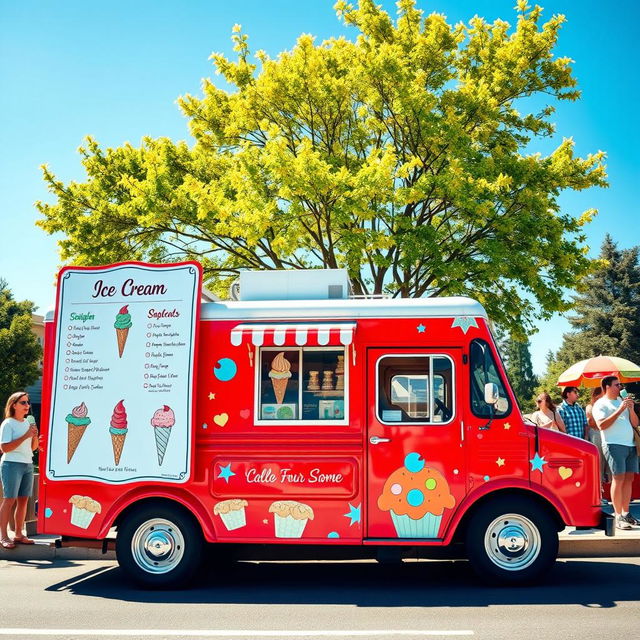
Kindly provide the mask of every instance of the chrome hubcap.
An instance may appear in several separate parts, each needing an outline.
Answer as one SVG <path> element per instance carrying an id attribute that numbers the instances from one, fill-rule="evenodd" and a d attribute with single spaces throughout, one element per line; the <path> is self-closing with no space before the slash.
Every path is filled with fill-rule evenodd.
<path id="1" fill-rule="evenodd" d="M 153 519 L 145 522 L 138 527 L 132 539 L 131 545 L 132 555 L 137 565 L 147 572 L 156 574 L 167 573 L 176 567 L 184 556 L 184 539 L 181 532 L 172 522 L 162 519 Z"/>
<path id="2" fill-rule="evenodd" d="M 519 514 L 506 514 L 494 520 L 487 528 L 484 541 L 485 551 L 494 564 L 504 570 L 513 571 L 521 570 L 531 565 L 540 554 L 541 546 L 541 538 L 538 529 L 532 521 Z"/>

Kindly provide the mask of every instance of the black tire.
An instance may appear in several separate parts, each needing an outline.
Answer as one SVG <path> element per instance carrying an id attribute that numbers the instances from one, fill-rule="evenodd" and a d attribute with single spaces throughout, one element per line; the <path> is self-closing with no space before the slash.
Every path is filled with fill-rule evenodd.
<path id="1" fill-rule="evenodd" d="M 160 503 L 151 503 L 133 509 L 118 526 L 116 542 L 116 557 L 123 571 L 137 584 L 146 588 L 155 589 L 177 588 L 188 585 L 195 575 L 201 563 L 203 548 L 203 538 L 201 530 L 194 517 L 181 507 Z"/>
<path id="2" fill-rule="evenodd" d="M 557 558 L 558 548 L 558 535 L 554 520 L 548 510 L 532 500 L 521 497 L 505 497 L 492 500 L 481 506 L 472 515 L 466 531 L 466 546 L 467 556 L 478 576 L 487 583 L 508 585 L 536 582 L 545 577 Z"/>

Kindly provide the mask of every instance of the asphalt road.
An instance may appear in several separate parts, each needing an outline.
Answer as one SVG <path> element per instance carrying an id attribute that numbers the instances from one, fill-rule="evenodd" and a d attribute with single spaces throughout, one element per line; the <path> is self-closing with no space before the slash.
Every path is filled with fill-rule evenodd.
<path id="1" fill-rule="evenodd" d="M 373 640 L 467 637 L 496 640 L 595 639 L 636 636 L 640 606 L 640 557 L 559 560 L 544 586 L 513 588 L 490 588 L 475 580 L 466 562 L 432 561 L 383 566 L 376 563 L 243 563 L 209 568 L 201 581 L 188 591 L 141 592 L 127 583 L 117 564 L 110 561 L 38 561 L 24 562 L 0 561 L 0 639 L 92 640 L 96 638 L 315 638 L 366 638 Z"/>

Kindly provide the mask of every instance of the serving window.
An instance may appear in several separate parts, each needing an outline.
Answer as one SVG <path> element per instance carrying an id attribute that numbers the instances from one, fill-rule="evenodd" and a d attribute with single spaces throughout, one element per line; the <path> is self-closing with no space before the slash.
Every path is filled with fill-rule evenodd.
<path id="1" fill-rule="evenodd" d="M 345 390 L 348 386 L 347 360 L 345 347 L 266 347 L 260 349 L 257 383 L 257 414 L 259 422 L 280 423 L 311 423 L 326 422 L 345 424 L 348 413 Z"/>
<path id="2" fill-rule="evenodd" d="M 377 414 L 379 422 L 396 424 L 408 423 L 433 424 L 450 422 L 455 412 L 454 401 L 453 361 L 447 355 L 427 355 L 417 354 L 412 355 L 384 356 L 378 360 L 377 371 Z"/>

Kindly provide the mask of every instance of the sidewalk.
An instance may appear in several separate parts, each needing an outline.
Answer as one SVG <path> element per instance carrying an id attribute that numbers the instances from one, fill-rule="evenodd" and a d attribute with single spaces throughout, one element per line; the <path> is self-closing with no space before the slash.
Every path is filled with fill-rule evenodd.
<path id="1" fill-rule="evenodd" d="M 577 530 L 573 527 L 568 527 L 559 534 L 559 558 L 586 557 L 611 557 L 640 556 L 640 526 L 629 530 L 615 530 L 615 536 L 611 537 L 606 536 L 604 531 L 595 529 Z M 33 561 L 62 559 L 67 560 L 115 560 L 115 551 L 113 551 L 113 542 L 109 544 L 110 550 L 103 554 L 100 548 L 74 547 L 66 547 L 56 548 L 56 541 L 60 537 L 48 535 L 34 535 L 29 536 L 36 541 L 35 545 L 18 545 L 12 550 L 0 549 L 0 560 Z M 640 500 L 631 504 L 631 513 L 640 520 Z M 604 511 L 611 512 L 609 507 Z"/>

